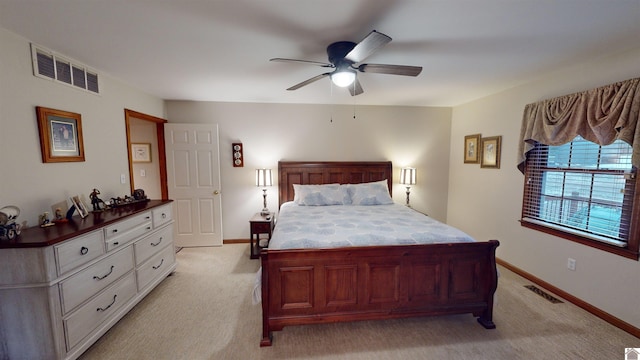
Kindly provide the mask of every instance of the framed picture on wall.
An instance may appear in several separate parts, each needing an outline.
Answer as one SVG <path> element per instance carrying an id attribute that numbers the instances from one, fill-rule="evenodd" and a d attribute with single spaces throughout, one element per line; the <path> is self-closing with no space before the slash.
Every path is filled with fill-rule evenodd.
<path id="1" fill-rule="evenodd" d="M 132 143 L 131 145 L 132 161 L 138 163 L 140 162 L 145 163 L 151 162 L 151 143 Z"/>
<path id="2" fill-rule="evenodd" d="M 479 157 L 480 149 L 480 142 L 481 134 L 475 134 L 473 135 L 469 135 L 465 136 L 464 143 L 464 163 L 478 163 L 480 159 Z"/>
<path id="3" fill-rule="evenodd" d="M 62 162 L 85 162 L 82 132 L 81 118 L 80 114 L 59 110 L 42 107 L 36 107 L 38 125 L 42 157 L 43 163 Z"/>
<path id="4" fill-rule="evenodd" d="M 491 137 L 481 138 L 481 168 L 493 168 L 500 169 L 501 141 L 501 136 L 495 136 Z"/>

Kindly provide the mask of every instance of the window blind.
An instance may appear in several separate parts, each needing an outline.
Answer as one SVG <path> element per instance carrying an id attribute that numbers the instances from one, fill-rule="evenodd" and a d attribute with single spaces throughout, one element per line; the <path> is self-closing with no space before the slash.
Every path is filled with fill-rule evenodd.
<path id="1" fill-rule="evenodd" d="M 523 203 L 522 220 L 562 229 L 587 237 L 619 246 L 625 246 L 629 238 L 635 181 L 631 159 L 633 150 L 627 143 L 619 140 L 610 145 L 602 146 L 588 141 L 578 136 L 572 142 L 557 146 L 550 146 L 537 143 L 527 157 L 525 189 Z"/>

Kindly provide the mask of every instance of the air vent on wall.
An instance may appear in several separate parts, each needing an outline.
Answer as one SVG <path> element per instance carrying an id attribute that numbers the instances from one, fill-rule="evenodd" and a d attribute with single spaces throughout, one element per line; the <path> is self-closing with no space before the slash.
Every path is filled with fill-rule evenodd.
<path id="1" fill-rule="evenodd" d="M 31 45 L 34 76 L 52 80 L 95 93 L 99 93 L 98 73 L 79 63 L 68 59 L 38 45 L 32 43 Z"/>

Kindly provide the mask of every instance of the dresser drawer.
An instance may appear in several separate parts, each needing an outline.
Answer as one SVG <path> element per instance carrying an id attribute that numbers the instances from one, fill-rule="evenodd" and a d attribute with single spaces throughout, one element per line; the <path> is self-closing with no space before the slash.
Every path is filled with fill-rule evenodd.
<path id="1" fill-rule="evenodd" d="M 105 239 L 108 240 L 118 237 L 125 233 L 131 229 L 137 227 L 142 224 L 149 222 L 152 220 L 150 211 L 148 211 L 143 213 L 139 214 L 105 227 L 104 229 L 105 235 Z"/>
<path id="2" fill-rule="evenodd" d="M 130 246 L 117 252 L 94 264 L 60 283 L 60 287 L 63 311 L 64 315 L 92 296 L 97 293 L 134 268 L 132 247 Z"/>
<path id="3" fill-rule="evenodd" d="M 142 239 L 135 242 L 134 246 L 136 265 L 139 265 L 166 246 L 172 242 L 173 232 L 173 225 L 169 225 L 161 229 Z"/>
<path id="4" fill-rule="evenodd" d="M 104 228 L 105 236 L 106 250 L 109 251 L 113 250 L 143 235 L 152 231 L 152 227 L 151 212 L 147 212 L 135 216 L 128 220 L 122 221 Z"/>
<path id="5" fill-rule="evenodd" d="M 58 275 L 61 275 L 92 260 L 97 258 L 105 253 L 105 249 L 102 231 L 95 231 L 81 236 L 54 246 L 54 250 Z"/>
<path id="6" fill-rule="evenodd" d="M 171 246 L 166 247 L 138 268 L 137 272 L 138 288 L 140 292 L 143 289 L 150 283 L 159 276 L 165 273 L 167 268 L 169 268 L 175 261 L 175 249 Z"/>
<path id="7" fill-rule="evenodd" d="M 172 221 L 172 208 L 171 204 L 152 209 L 153 227 L 157 228 L 171 221 Z"/>
<path id="8" fill-rule="evenodd" d="M 108 319 L 122 306 L 132 299 L 136 293 L 136 286 L 134 273 L 132 272 L 109 287 L 75 312 L 64 320 L 65 333 L 67 348 L 67 352 L 75 346 L 86 336 L 90 334 L 99 324 Z"/>

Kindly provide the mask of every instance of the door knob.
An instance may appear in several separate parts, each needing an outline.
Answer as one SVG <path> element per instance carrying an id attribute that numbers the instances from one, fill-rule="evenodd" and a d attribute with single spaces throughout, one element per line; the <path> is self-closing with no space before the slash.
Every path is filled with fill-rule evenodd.
<path id="1" fill-rule="evenodd" d="M 213 193 L 214 195 L 218 195 L 220 192 L 217 190 L 216 189 Z"/>

